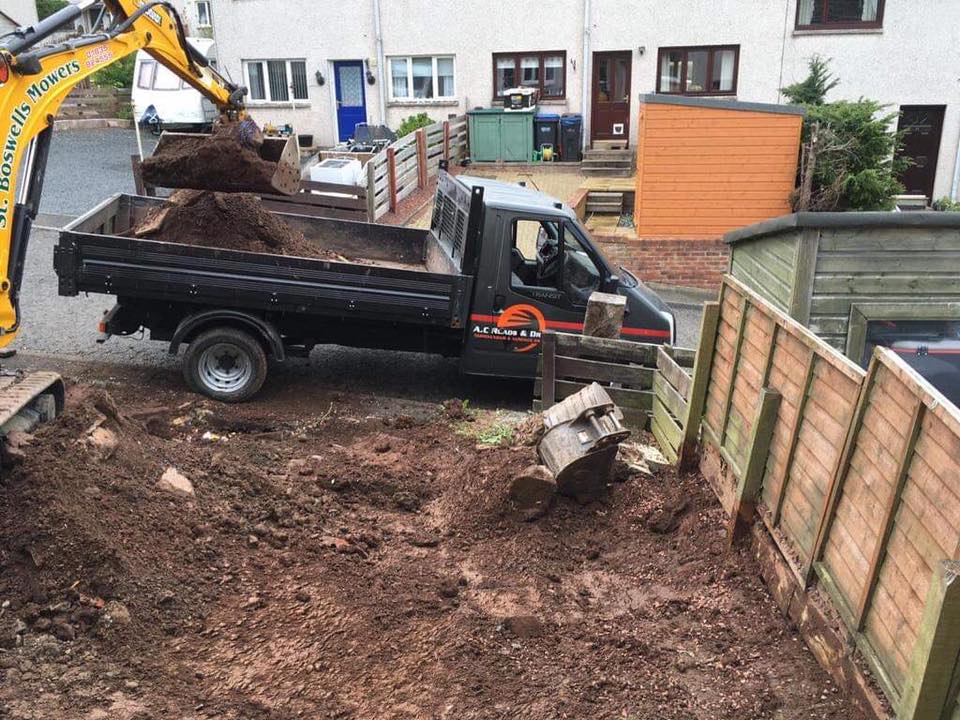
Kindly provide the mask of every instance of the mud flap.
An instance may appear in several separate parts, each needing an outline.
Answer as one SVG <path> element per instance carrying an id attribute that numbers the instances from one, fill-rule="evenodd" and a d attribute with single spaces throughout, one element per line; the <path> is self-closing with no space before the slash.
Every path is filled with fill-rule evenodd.
<path id="1" fill-rule="evenodd" d="M 603 492 L 611 476 L 619 443 L 630 436 L 630 430 L 622 426 L 622 413 L 602 387 L 595 382 L 543 412 L 545 432 L 538 446 L 538 452 L 542 461 L 554 474 L 560 493 L 587 500 Z"/>

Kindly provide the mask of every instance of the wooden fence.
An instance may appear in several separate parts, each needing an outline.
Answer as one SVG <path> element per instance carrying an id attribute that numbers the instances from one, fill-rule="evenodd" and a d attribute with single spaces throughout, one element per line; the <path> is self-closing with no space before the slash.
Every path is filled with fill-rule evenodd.
<path id="1" fill-rule="evenodd" d="M 64 119 L 84 119 L 117 118 L 122 108 L 130 106 L 131 98 L 131 89 L 120 89 L 109 87 L 76 87 L 68 95 L 61 106 L 57 117 Z"/>
<path id="2" fill-rule="evenodd" d="M 621 340 L 546 331 L 543 335 L 542 350 L 534 392 L 534 409 L 538 411 L 549 407 L 595 381 L 600 383 L 624 413 L 624 424 L 637 429 L 647 428 L 656 406 L 654 386 L 659 373 L 658 358 L 664 351 L 664 346 Z M 690 349 L 666 348 L 677 368 L 693 365 L 694 353 Z"/>
<path id="3" fill-rule="evenodd" d="M 669 346 L 660 346 L 657 351 L 656 368 L 653 378 L 653 386 L 654 396 L 651 417 L 651 431 L 660 445 L 665 456 L 673 463 L 678 463 L 684 438 L 684 426 L 688 414 L 692 389 L 692 380 L 689 367 L 693 358 L 686 352 L 678 353 L 676 349 Z"/>
<path id="4" fill-rule="evenodd" d="M 369 215 L 367 187 L 301 180 L 298 192 L 294 196 L 276 195 L 262 195 L 262 201 L 265 208 L 272 211 L 367 222 Z"/>
<path id="5" fill-rule="evenodd" d="M 857 646 L 899 718 L 958 718 L 957 689 L 960 684 L 960 564 L 955 562 L 960 552 L 960 412 L 891 351 L 878 347 L 866 372 L 737 281 L 727 277 L 718 303 L 709 304 L 690 393 L 694 400 L 700 387 L 706 387 L 704 413 L 688 412 L 685 436 L 702 427 L 701 468 L 730 516 L 733 536 L 750 527 L 757 515 L 790 568 L 800 595 L 816 582 L 841 620 L 849 643 Z"/>
<path id="6" fill-rule="evenodd" d="M 430 178 L 438 175 L 440 161 L 457 162 L 467 155 L 467 127 L 465 115 L 454 119 L 435 123 L 420 129 L 396 141 L 367 162 L 367 196 L 369 200 L 369 218 L 372 223 L 388 212 L 395 212 L 400 202 L 417 190 L 428 186 Z"/>

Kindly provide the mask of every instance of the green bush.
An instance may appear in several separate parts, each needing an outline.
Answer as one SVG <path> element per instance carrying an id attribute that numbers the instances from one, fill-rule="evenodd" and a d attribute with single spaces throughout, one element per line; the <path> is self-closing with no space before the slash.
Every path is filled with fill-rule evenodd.
<path id="1" fill-rule="evenodd" d="M 810 73 L 806 80 L 782 89 L 789 101 L 804 105 L 807 112 L 804 122 L 799 188 L 794 196 L 794 209 L 821 211 L 848 210 L 884 210 L 893 208 L 893 196 L 904 192 L 904 187 L 898 179 L 910 162 L 896 155 L 902 136 L 894 130 L 897 112 L 885 112 L 886 106 L 869 99 L 826 102 L 826 94 L 840 83 L 828 70 L 828 61 L 815 56 L 809 63 Z"/>
<path id="2" fill-rule="evenodd" d="M 396 133 L 397 137 L 400 138 L 413 132 L 420 128 L 428 126 L 433 122 L 426 113 L 420 113 L 418 114 L 409 116 L 402 121 Z"/>
<path id="3" fill-rule="evenodd" d="M 65 0 L 36 0 L 36 7 L 39 19 L 41 20 L 68 6 L 69 3 Z"/>
<path id="4" fill-rule="evenodd" d="M 90 77 L 93 86 L 102 87 L 131 88 L 133 83 L 133 76 L 136 53 L 127 56 L 99 70 Z"/>
<path id="5" fill-rule="evenodd" d="M 960 212 L 960 202 L 953 201 L 947 196 L 945 196 L 932 203 L 932 209 L 936 211 L 947 212 Z"/>

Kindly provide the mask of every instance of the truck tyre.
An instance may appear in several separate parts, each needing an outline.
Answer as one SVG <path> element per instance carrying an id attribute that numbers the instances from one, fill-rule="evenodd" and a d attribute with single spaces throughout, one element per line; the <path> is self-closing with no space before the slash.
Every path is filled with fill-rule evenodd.
<path id="1" fill-rule="evenodd" d="M 230 327 L 220 327 L 198 334 L 190 343 L 183 359 L 183 372 L 186 382 L 191 389 L 217 400 L 225 402 L 243 402 L 257 393 L 265 380 L 267 369 L 266 353 L 260 343 L 246 332 Z"/>

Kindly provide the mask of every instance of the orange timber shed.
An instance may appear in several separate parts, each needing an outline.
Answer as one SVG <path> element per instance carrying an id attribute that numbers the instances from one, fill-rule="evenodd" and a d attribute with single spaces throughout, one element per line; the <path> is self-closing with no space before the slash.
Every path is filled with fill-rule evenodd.
<path id="1" fill-rule="evenodd" d="M 791 212 L 790 196 L 795 186 L 804 109 L 798 107 L 663 95 L 645 95 L 641 97 L 638 143 L 634 221 L 639 239 L 715 240 L 728 231 Z"/>

